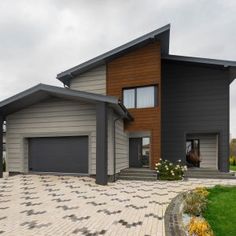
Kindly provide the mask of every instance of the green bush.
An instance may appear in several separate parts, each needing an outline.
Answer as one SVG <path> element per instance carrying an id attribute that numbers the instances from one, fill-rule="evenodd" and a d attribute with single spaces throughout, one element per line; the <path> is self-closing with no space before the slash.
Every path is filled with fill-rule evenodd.
<path id="1" fill-rule="evenodd" d="M 230 161 L 230 165 L 235 166 L 236 166 L 236 157 L 235 156 L 231 156 L 229 160 Z"/>
<path id="2" fill-rule="evenodd" d="M 3 172 L 7 171 L 6 170 L 6 162 L 4 158 L 3 160 Z"/>
<path id="3" fill-rule="evenodd" d="M 207 196 L 203 194 L 199 191 L 192 191 L 188 193 L 187 193 L 184 198 L 185 198 L 184 203 L 184 213 L 186 213 L 193 216 L 199 216 L 203 213 L 207 206 Z"/>
<path id="4" fill-rule="evenodd" d="M 186 171 L 187 169 L 187 167 L 181 164 L 181 160 L 179 160 L 177 164 L 175 164 L 167 160 L 164 160 L 160 159 L 160 162 L 156 164 L 156 169 L 158 176 L 159 179 L 162 180 L 181 180 L 183 177 L 185 169 Z"/>

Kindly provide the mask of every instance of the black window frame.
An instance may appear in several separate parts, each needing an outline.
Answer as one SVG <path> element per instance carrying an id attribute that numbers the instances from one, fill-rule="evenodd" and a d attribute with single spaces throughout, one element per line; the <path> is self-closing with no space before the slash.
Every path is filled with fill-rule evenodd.
<path id="1" fill-rule="evenodd" d="M 126 108 L 129 109 L 139 109 L 154 108 L 158 106 L 159 104 L 159 99 L 158 95 L 159 89 L 158 84 L 153 84 L 149 85 L 139 86 L 132 87 L 128 87 L 122 88 L 122 102 L 124 105 L 124 92 L 125 90 L 134 89 L 134 107 L 130 108 Z M 146 107 L 137 107 L 137 89 L 140 88 L 145 88 L 147 87 L 154 87 L 154 106 Z"/>

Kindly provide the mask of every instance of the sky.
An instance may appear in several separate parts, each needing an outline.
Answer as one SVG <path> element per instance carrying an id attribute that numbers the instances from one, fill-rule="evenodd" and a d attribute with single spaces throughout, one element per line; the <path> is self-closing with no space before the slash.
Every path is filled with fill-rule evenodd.
<path id="1" fill-rule="evenodd" d="M 9 0 L 0 2 L 0 101 L 39 83 L 44 83 L 53 85 L 62 86 L 60 82 L 56 80 L 56 75 L 63 71 L 123 44 L 144 34 L 170 23 L 171 24 L 170 49 L 171 54 L 230 60 L 236 60 L 236 0 L 230 0 L 114 0 Z M 233 137 L 236 137 L 236 79 L 230 89 L 230 106 L 231 110 L 230 131 Z"/>

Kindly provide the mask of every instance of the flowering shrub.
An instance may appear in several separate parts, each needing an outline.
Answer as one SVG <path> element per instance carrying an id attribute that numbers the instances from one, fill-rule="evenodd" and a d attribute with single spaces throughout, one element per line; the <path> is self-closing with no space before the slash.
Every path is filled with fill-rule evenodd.
<path id="1" fill-rule="evenodd" d="M 190 236 L 214 236 L 214 234 L 208 222 L 205 220 L 201 218 L 198 218 L 194 217 L 192 218 L 191 218 L 190 222 L 187 227 L 188 228 L 188 232 Z"/>
<path id="2" fill-rule="evenodd" d="M 183 178 L 184 172 L 185 171 L 187 170 L 187 167 L 181 164 L 181 160 L 179 160 L 177 164 L 175 164 L 167 160 L 164 160 L 160 159 L 160 162 L 156 164 L 156 169 L 158 176 L 159 179 L 162 180 L 180 180 Z"/>

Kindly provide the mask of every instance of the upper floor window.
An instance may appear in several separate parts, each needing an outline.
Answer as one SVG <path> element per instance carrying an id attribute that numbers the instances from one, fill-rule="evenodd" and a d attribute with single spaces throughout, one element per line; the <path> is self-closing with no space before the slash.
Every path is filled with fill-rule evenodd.
<path id="1" fill-rule="evenodd" d="M 144 87 L 139 87 L 135 88 L 123 89 L 123 102 L 126 108 L 141 108 L 154 107 L 156 104 L 157 99 L 156 92 L 156 86 L 148 86 Z"/>

